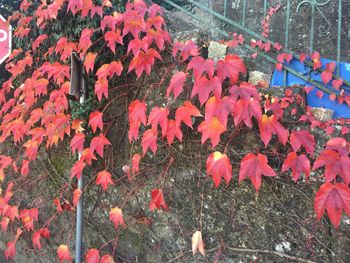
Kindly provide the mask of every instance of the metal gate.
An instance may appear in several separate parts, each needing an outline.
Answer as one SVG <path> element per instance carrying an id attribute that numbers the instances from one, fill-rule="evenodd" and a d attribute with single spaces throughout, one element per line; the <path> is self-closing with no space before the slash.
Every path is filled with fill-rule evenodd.
<path id="1" fill-rule="evenodd" d="M 215 29 L 215 32 L 227 37 L 229 33 L 234 32 L 240 33 L 244 35 L 246 39 L 250 39 L 261 40 L 265 42 L 278 43 L 283 44 L 283 52 L 294 54 L 293 57 L 298 59 L 300 53 L 310 54 L 314 51 L 319 51 L 323 57 L 335 60 L 338 66 L 335 76 L 339 77 L 339 68 L 341 60 L 350 62 L 350 1 L 338 0 L 324 0 L 322 1 L 314 0 L 231 0 L 157 0 L 161 5 L 170 10 L 176 10 L 185 13 L 198 21 L 202 24 Z M 277 5 L 281 5 L 280 10 L 271 16 L 269 37 L 265 38 L 261 33 L 261 23 L 268 14 L 269 8 Z M 284 69 L 317 87 L 325 92 L 330 93 L 328 89 L 321 83 L 312 80 L 309 75 L 302 74 L 285 64 Z M 258 55 L 268 62 L 275 64 L 277 63 L 276 54 L 259 52 Z M 253 52 L 257 52 L 248 43 L 244 46 Z M 350 86 L 348 81 L 344 81 L 344 85 Z"/>

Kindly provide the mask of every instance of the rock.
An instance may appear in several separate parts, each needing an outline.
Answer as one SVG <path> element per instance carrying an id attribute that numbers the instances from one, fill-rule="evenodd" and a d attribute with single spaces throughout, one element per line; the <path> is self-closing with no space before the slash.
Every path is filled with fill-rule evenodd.
<path id="1" fill-rule="evenodd" d="M 330 121 L 333 117 L 334 113 L 334 110 L 324 108 L 314 107 L 311 111 L 314 116 L 317 120 L 322 122 L 326 122 Z"/>
<path id="2" fill-rule="evenodd" d="M 226 56 L 227 52 L 227 45 L 219 43 L 214 41 L 210 41 L 208 51 L 208 58 L 212 58 L 216 61 L 220 59 L 222 59 Z"/>
<path id="3" fill-rule="evenodd" d="M 249 82 L 253 84 L 258 86 L 262 86 L 266 89 L 270 83 L 271 79 L 271 75 L 269 74 L 264 73 L 259 71 L 251 71 L 249 74 Z M 266 86 L 267 84 L 267 87 Z"/>

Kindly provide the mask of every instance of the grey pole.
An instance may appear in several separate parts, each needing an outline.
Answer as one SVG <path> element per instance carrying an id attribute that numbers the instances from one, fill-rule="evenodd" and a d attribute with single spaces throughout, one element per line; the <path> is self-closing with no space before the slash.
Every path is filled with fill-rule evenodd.
<path id="1" fill-rule="evenodd" d="M 71 74 L 70 89 L 69 94 L 79 98 L 80 103 L 82 106 L 85 102 L 85 80 L 83 74 L 83 69 L 82 62 L 76 53 L 71 53 Z M 82 263 L 82 245 L 83 223 L 83 176 L 82 174 L 78 182 L 78 187 L 81 191 L 81 195 L 78 202 L 77 206 L 76 229 L 76 245 L 75 249 L 76 253 L 75 258 L 75 263 Z M 79 160 L 82 154 L 80 150 L 78 154 Z"/>

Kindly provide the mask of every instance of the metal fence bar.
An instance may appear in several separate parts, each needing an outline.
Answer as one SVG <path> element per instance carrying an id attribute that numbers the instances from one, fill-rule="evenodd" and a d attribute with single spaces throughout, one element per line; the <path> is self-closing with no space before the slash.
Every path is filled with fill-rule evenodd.
<path id="1" fill-rule="evenodd" d="M 242 26 L 245 26 L 246 16 L 246 8 L 247 0 L 244 0 L 243 3 L 242 18 Z"/>
<path id="2" fill-rule="evenodd" d="M 263 14 L 264 18 L 266 17 L 267 11 L 267 0 L 264 0 Z"/>
<path id="3" fill-rule="evenodd" d="M 314 4 L 311 4 L 311 21 L 310 38 L 310 55 L 313 52 L 314 48 L 314 40 L 315 24 L 315 8 Z"/>
<path id="4" fill-rule="evenodd" d="M 291 5 L 290 0 L 287 0 L 286 20 L 285 31 L 285 41 L 284 45 L 287 50 L 289 46 L 289 25 L 290 13 L 290 9 Z M 288 76 L 286 71 L 284 71 L 284 86 L 288 85 L 287 84 L 287 78 Z"/>
<path id="5" fill-rule="evenodd" d="M 340 65 L 341 53 L 341 49 L 342 31 L 342 1 L 344 0 L 339 0 L 338 13 L 338 30 L 337 35 L 338 33 L 337 44 L 337 76 L 339 79 L 340 73 Z"/>
<path id="6" fill-rule="evenodd" d="M 226 17 L 227 13 L 227 0 L 224 0 L 224 15 L 223 13 L 224 17 Z"/>

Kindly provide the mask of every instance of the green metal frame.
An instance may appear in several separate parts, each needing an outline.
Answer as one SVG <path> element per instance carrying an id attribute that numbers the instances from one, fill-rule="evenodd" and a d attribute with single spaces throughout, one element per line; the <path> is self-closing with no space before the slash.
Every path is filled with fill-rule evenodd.
<path id="1" fill-rule="evenodd" d="M 226 37 L 230 34 L 225 29 L 225 25 L 229 25 L 249 37 L 266 42 L 274 43 L 275 41 L 265 38 L 260 34 L 250 29 L 246 26 L 247 18 L 247 7 L 250 1 L 246 0 L 234 1 L 241 4 L 242 16 L 236 20 L 229 18 L 229 13 L 228 6 L 234 0 L 181 0 L 180 4 L 178 0 L 161 0 L 161 2 L 187 14 L 209 28 L 214 26 L 207 22 L 205 18 L 196 14 L 196 10 L 201 10 L 203 14 L 208 14 L 216 18 L 221 25 L 221 28 L 215 28 L 215 31 Z M 332 4 L 337 6 L 337 36 L 336 59 L 338 66 L 336 74 L 339 78 L 339 68 L 341 56 L 342 30 L 343 9 L 342 0 L 325 0 L 321 1 L 315 0 L 281 0 L 280 3 L 285 9 L 285 22 L 284 47 L 283 52 L 291 53 L 296 58 L 300 57 L 289 49 L 290 45 L 290 25 L 289 20 L 292 12 L 291 5 L 297 3 L 295 12 L 299 14 L 304 7 L 309 6 L 311 13 L 310 38 L 309 49 L 310 53 L 314 51 L 315 39 L 315 34 L 322 36 L 327 34 L 331 27 L 331 22 L 323 12 L 322 7 Z M 325 92 L 330 93 L 328 89 L 321 83 L 313 81 L 310 76 L 306 76 L 294 70 L 287 65 L 283 65 L 285 70 L 293 74 L 319 88 Z M 259 51 L 258 55 L 269 62 L 275 64 L 279 62 L 274 57 Z M 263 15 L 261 20 L 266 16 L 269 5 L 268 0 L 262 0 Z M 208 3 L 223 4 L 223 11 L 219 12 L 210 7 Z M 315 18 L 316 14 L 322 19 L 323 23 L 316 28 Z M 248 45 L 244 45 L 247 49 L 256 52 L 256 51 Z M 346 80 L 345 85 L 350 85 Z M 261 1 L 254 1 L 255 3 Z"/>

